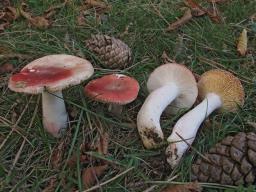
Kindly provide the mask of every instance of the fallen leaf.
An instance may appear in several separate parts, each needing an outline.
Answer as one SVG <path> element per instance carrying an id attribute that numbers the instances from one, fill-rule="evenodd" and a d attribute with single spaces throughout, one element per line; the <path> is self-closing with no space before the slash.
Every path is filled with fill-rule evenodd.
<path id="1" fill-rule="evenodd" d="M 78 158 L 77 154 L 73 154 L 75 155 L 72 155 L 70 159 L 69 159 L 67 163 L 70 168 L 75 167 L 75 166 L 77 163 Z M 80 163 L 89 163 L 89 157 L 86 155 L 80 155 L 79 159 Z"/>
<path id="2" fill-rule="evenodd" d="M 33 26 L 40 29 L 46 29 L 50 26 L 51 22 L 49 20 L 42 16 L 37 16 L 32 18 L 28 21 L 31 23 L 32 27 Z"/>
<path id="3" fill-rule="evenodd" d="M 164 51 L 161 57 L 161 59 L 162 59 L 164 64 L 167 63 L 174 63 L 175 61 L 170 58 L 166 52 L 167 51 Z"/>
<path id="4" fill-rule="evenodd" d="M 8 73 L 13 71 L 14 69 L 13 65 L 9 63 L 7 63 L 1 66 L 0 67 L 0 74 L 4 73 Z"/>
<path id="5" fill-rule="evenodd" d="M 256 128 L 256 122 L 252 122 L 248 121 L 247 124 L 254 128 L 255 130 Z"/>
<path id="6" fill-rule="evenodd" d="M 5 30 L 10 24 L 7 22 L 3 22 L 5 23 L 1 23 L 0 26 L 0 32 Z"/>
<path id="7" fill-rule="evenodd" d="M 247 30 L 245 29 L 243 29 L 242 33 L 241 33 L 239 38 L 238 41 L 237 46 L 237 50 L 241 56 L 245 56 L 247 51 L 247 41 L 248 43 Z"/>
<path id="8" fill-rule="evenodd" d="M 182 185 L 171 185 L 162 190 L 161 192 L 200 192 L 202 191 L 202 187 L 196 182 L 192 182 L 194 183 L 189 183 Z"/>
<path id="9" fill-rule="evenodd" d="M 87 168 L 82 171 L 82 178 L 83 184 L 86 189 L 90 187 L 95 184 L 98 179 L 97 178 L 103 175 L 103 174 L 108 167 L 107 163 L 106 165 L 103 165 L 92 167 Z"/>
<path id="10" fill-rule="evenodd" d="M 211 10 L 206 9 L 204 8 L 196 2 L 193 0 L 185 0 L 185 4 L 193 10 L 194 10 L 194 14 L 196 15 L 194 15 L 195 17 L 198 13 L 198 16 L 204 15 L 206 13 L 211 19 L 213 21 L 217 23 L 218 23 L 222 20 L 221 19 L 218 13 L 216 6 Z M 193 14 L 193 11 L 192 12 Z"/>
<path id="11" fill-rule="evenodd" d="M 6 16 L 5 17 L 6 20 L 10 21 L 10 22 L 15 20 L 20 16 L 19 13 L 16 8 L 9 6 L 7 7 L 6 7 L 4 11 L 5 11 Z"/>
<path id="12" fill-rule="evenodd" d="M 98 11 L 109 11 L 111 8 L 111 6 L 102 1 L 98 0 L 85 0 L 85 4 L 91 8 L 93 7 L 94 8 L 98 9 Z"/>
<path id="13" fill-rule="evenodd" d="M 26 5 L 26 4 L 23 3 L 20 9 L 20 13 L 23 17 L 27 19 L 32 26 L 42 29 L 45 29 L 49 27 L 50 25 L 50 21 L 42 16 L 40 16 L 32 17 L 31 14 L 23 10 Z"/>
<path id="14" fill-rule="evenodd" d="M 165 30 L 168 31 L 172 31 L 178 28 L 186 23 L 190 20 L 192 19 L 192 17 L 191 10 L 189 9 L 187 9 L 184 14 L 183 16 L 173 23 L 169 25 L 167 29 Z"/>
<path id="15" fill-rule="evenodd" d="M 226 1 L 227 0 L 207 0 L 207 2 L 212 3 L 222 3 Z"/>
<path id="16" fill-rule="evenodd" d="M 215 22 L 216 23 L 220 23 L 221 22 L 221 18 L 219 14 L 219 12 L 216 6 L 212 6 L 212 8 L 208 9 L 207 8 L 207 13 L 211 20 Z"/>
<path id="17" fill-rule="evenodd" d="M 52 177 L 54 178 L 51 178 L 49 182 L 48 181 L 48 185 L 41 191 L 44 192 L 54 192 L 56 188 L 57 184 L 57 180 L 56 177 Z"/>
<path id="18" fill-rule="evenodd" d="M 100 137 L 99 141 L 97 145 L 97 150 L 99 154 L 106 155 L 108 154 L 108 150 L 109 136 L 107 132 L 103 133 Z"/>
<path id="19" fill-rule="evenodd" d="M 8 0 L 1 0 L 0 3 L 0 8 L 4 8 L 11 5 L 10 1 Z"/>
<path id="20" fill-rule="evenodd" d="M 79 26 L 83 26 L 86 25 L 86 20 L 83 13 L 81 12 L 76 18 L 77 23 Z"/>
<path id="21" fill-rule="evenodd" d="M 53 168 L 55 169 L 59 169 L 61 165 L 63 158 L 63 156 L 65 148 L 65 143 L 66 142 L 62 141 L 57 145 L 59 146 L 55 147 L 52 153 L 50 161 Z"/>

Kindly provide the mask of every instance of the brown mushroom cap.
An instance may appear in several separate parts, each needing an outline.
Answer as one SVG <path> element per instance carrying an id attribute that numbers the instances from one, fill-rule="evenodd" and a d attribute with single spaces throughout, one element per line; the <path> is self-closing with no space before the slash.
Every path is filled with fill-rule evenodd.
<path id="1" fill-rule="evenodd" d="M 218 69 L 214 69 L 206 72 L 202 74 L 198 83 L 199 95 L 199 97 L 201 100 L 205 98 L 208 93 L 214 93 L 218 95 L 221 99 L 223 103 L 221 110 L 233 112 L 237 110 L 238 106 L 243 106 L 244 102 L 244 90 L 242 85 L 239 79 L 229 72 L 222 70 Z"/>
<path id="2" fill-rule="evenodd" d="M 22 92 L 26 93 L 35 94 L 42 93 L 45 89 L 52 92 L 59 91 L 69 86 L 78 84 L 82 81 L 88 79 L 92 75 L 94 71 L 93 67 L 90 62 L 85 59 L 80 58 L 72 55 L 58 54 L 60 55 L 51 55 L 45 56 L 35 60 L 28 64 L 18 73 L 10 77 L 8 86 L 12 90 L 16 92 Z"/>

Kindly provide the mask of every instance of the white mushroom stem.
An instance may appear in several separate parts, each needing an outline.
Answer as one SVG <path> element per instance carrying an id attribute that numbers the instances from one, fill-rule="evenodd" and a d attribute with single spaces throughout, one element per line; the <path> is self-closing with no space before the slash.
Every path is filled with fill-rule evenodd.
<path id="1" fill-rule="evenodd" d="M 62 132 L 63 131 L 67 128 L 67 124 L 68 116 L 67 114 L 65 105 L 61 91 L 49 93 L 44 91 L 42 94 L 42 98 L 43 118 L 43 124 L 45 129 L 51 134 L 55 137 L 60 137 Z"/>
<path id="2" fill-rule="evenodd" d="M 193 142 L 197 133 L 198 130 L 201 124 L 214 110 L 221 107 L 222 103 L 221 99 L 217 94 L 213 93 L 209 93 L 203 101 L 192 110 L 187 113 L 178 120 L 173 129 L 172 134 L 168 137 L 167 141 L 170 143 L 166 150 L 167 160 L 170 165 L 174 168 L 179 162 L 182 156 Z"/>
<path id="3" fill-rule="evenodd" d="M 139 112 L 137 118 L 137 125 L 138 131 L 142 139 L 144 146 L 148 149 L 157 147 L 162 141 L 163 139 L 163 133 L 161 129 L 160 122 L 160 117 L 165 108 L 179 95 L 179 91 L 177 86 L 174 84 L 168 84 L 157 89 L 150 93 L 150 94 L 146 99 Z"/>

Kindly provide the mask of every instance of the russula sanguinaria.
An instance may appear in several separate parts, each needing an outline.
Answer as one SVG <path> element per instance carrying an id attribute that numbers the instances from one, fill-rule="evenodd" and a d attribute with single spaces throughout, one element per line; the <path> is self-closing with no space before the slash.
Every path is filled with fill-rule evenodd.
<path id="1" fill-rule="evenodd" d="M 25 66 L 19 73 L 15 74 L 10 77 L 8 86 L 12 91 L 33 94 L 42 94 L 43 123 L 45 129 L 55 137 L 60 137 L 62 132 L 67 126 L 68 115 L 66 111 L 65 105 L 62 94 L 62 90 L 70 86 L 78 84 L 82 81 L 87 79 L 93 74 L 94 70 L 90 62 L 84 59 L 74 56 L 62 54 L 57 55 L 49 55 L 35 60 Z"/>
<path id="2" fill-rule="evenodd" d="M 242 106 L 244 103 L 244 91 L 240 80 L 233 75 L 229 72 L 223 70 L 215 69 L 204 73 L 200 78 L 198 83 L 199 97 L 202 102 L 193 109 L 180 118 L 173 128 L 172 134 L 168 137 L 167 141 L 170 143 L 166 150 L 166 154 L 168 163 L 174 168 L 180 161 L 182 156 L 193 142 L 199 128 L 201 124 L 214 110 L 219 109 L 222 111 L 226 111 L 235 112 L 238 108 L 238 106 Z"/>
<path id="3" fill-rule="evenodd" d="M 139 86 L 138 82 L 134 78 L 121 74 L 112 74 L 110 75 L 106 75 L 97 79 L 91 81 L 84 87 L 84 91 L 87 96 L 96 101 L 107 103 L 111 106 L 116 109 L 116 110 L 118 114 L 121 110 L 121 106 L 130 103 L 136 99 L 139 91 Z"/>
<path id="4" fill-rule="evenodd" d="M 163 138 L 163 133 L 161 129 L 160 122 L 160 117 L 165 108 L 171 103 L 175 103 L 176 106 L 180 106 L 183 108 L 190 108 L 196 100 L 198 92 L 197 85 L 194 77 L 191 71 L 184 66 L 176 63 L 169 63 L 160 66 L 151 73 L 147 82 L 147 87 L 150 94 L 146 99 L 139 112 L 137 118 L 137 126 L 139 134 L 142 140 L 145 147 L 149 149 L 158 147 L 158 145 L 162 142 Z"/>

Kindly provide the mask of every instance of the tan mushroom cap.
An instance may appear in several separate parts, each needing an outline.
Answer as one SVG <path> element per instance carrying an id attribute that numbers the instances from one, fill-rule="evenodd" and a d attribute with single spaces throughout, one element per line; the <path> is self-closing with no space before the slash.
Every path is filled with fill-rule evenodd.
<path id="1" fill-rule="evenodd" d="M 147 87 L 149 91 L 150 92 L 151 92 L 160 87 L 168 84 L 173 83 L 177 86 L 179 90 L 179 94 L 178 97 L 166 108 L 169 108 L 169 112 L 173 114 L 177 113 L 178 110 L 184 108 L 190 108 L 194 103 L 198 95 L 198 90 L 196 81 L 194 76 L 190 70 L 185 66 L 177 63 L 166 63 L 157 68 L 151 73 L 147 82 Z"/>
<path id="2" fill-rule="evenodd" d="M 220 110 L 223 111 L 229 111 L 233 112 L 237 110 L 238 106 L 243 106 L 244 102 L 244 98 L 245 96 L 243 87 L 239 79 L 232 74 L 230 72 L 218 69 L 214 69 L 206 72 L 201 76 L 199 82 L 198 81 L 199 97 L 200 99 L 204 99 L 208 93 L 214 93 L 220 96 L 223 103 L 223 104 Z"/>

